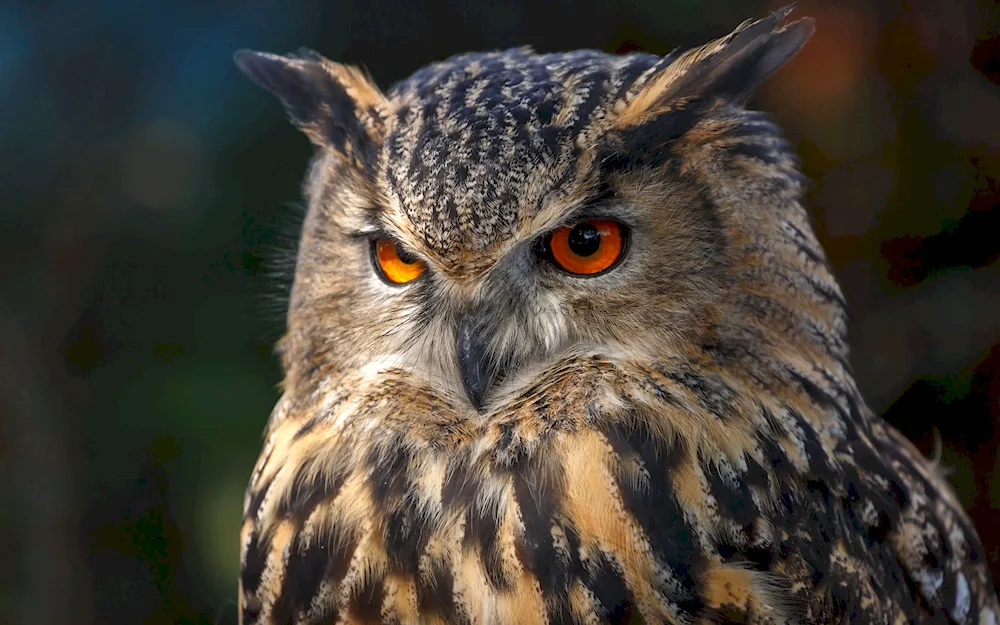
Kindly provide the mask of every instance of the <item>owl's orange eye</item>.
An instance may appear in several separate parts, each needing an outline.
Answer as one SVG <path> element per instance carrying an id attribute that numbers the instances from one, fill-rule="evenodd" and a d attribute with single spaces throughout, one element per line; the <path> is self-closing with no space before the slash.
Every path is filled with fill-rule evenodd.
<path id="1" fill-rule="evenodd" d="M 373 242 L 373 258 L 378 272 L 387 282 L 398 285 L 408 283 L 421 275 L 427 267 L 421 260 L 399 249 L 398 244 L 389 239 L 378 239 Z"/>
<path id="2" fill-rule="evenodd" d="M 588 220 L 558 229 L 552 232 L 548 246 L 552 258 L 559 267 L 567 272 L 579 275 L 595 275 L 610 269 L 621 256 L 624 249 L 625 239 L 622 228 L 617 222 L 606 220 Z"/>

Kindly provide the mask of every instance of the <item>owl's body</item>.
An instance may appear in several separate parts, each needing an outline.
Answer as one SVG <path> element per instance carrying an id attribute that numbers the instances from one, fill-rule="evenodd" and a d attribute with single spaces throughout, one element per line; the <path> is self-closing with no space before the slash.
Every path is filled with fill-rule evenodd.
<path id="1" fill-rule="evenodd" d="M 292 118 L 320 148 L 305 190 L 310 200 L 281 352 L 286 376 L 247 495 L 242 536 L 241 623 L 256 623 L 899 623 L 922 622 L 998 624 L 997 599 L 976 532 L 936 468 L 864 405 L 847 362 L 845 305 L 800 203 L 802 182 L 786 146 L 764 116 L 741 108 L 750 91 L 799 49 L 812 31 L 806 20 L 783 26 L 781 12 L 681 57 L 614 56 L 593 52 L 538 56 L 525 49 L 460 56 L 422 70 L 383 96 L 359 73 L 315 56 L 283 57 L 245 52 L 237 61 L 252 78 L 281 97 Z M 597 258 L 577 224 L 611 224 L 622 245 L 598 272 L 562 261 L 553 232 L 569 227 L 572 249 Z M 399 258 L 384 256 L 379 241 L 392 241 Z"/>

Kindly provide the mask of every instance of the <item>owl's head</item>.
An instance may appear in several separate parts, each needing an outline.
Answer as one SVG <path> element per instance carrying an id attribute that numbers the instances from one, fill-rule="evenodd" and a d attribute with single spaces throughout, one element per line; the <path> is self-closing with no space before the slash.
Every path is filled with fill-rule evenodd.
<path id="1" fill-rule="evenodd" d="M 282 354 L 289 385 L 307 393 L 321 378 L 343 371 L 395 367 L 469 410 L 489 411 L 557 360 L 598 351 L 627 358 L 659 358 L 713 345 L 737 346 L 767 332 L 794 348 L 799 338 L 843 336 L 840 296 L 798 200 L 802 185 L 792 158 L 768 119 L 742 108 L 752 91 L 802 47 L 814 29 L 809 19 L 783 24 L 788 10 L 742 25 L 726 37 L 678 56 L 612 55 L 592 51 L 539 55 L 525 49 L 458 56 L 424 68 L 383 95 L 363 73 L 308 52 L 292 56 L 240 51 L 235 60 L 247 75 L 280 98 L 291 118 L 318 148 L 306 186 L 309 207 L 301 238 Z"/>

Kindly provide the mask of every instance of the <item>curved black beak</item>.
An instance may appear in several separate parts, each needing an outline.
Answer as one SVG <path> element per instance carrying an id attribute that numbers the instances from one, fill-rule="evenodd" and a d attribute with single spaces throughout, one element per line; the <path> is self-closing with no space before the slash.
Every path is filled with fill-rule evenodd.
<path id="1" fill-rule="evenodd" d="M 496 357 L 491 356 L 489 348 L 493 333 L 482 323 L 477 313 L 461 317 L 458 324 L 457 341 L 457 362 L 464 390 L 476 411 L 481 411 L 491 386 L 501 373 L 502 366 Z"/>

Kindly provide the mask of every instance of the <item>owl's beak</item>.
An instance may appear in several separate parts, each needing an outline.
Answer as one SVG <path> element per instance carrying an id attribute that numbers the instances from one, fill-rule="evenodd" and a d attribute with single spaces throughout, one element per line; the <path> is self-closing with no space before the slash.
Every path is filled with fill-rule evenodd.
<path id="1" fill-rule="evenodd" d="M 479 319 L 480 315 L 471 314 L 461 318 L 458 324 L 457 343 L 457 362 L 464 389 L 474 408 L 481 412 L 491 385 L 501 372 L 502 365 L 490 355 L 489 344 L 492 334 Z"/>

